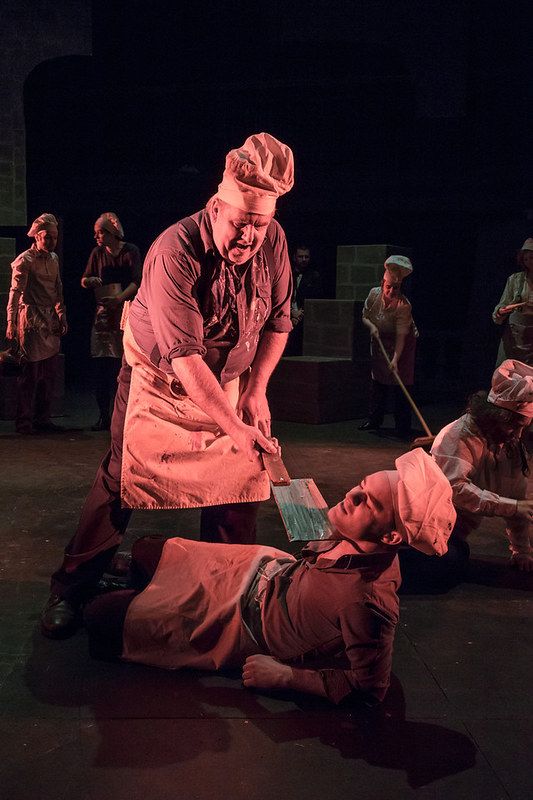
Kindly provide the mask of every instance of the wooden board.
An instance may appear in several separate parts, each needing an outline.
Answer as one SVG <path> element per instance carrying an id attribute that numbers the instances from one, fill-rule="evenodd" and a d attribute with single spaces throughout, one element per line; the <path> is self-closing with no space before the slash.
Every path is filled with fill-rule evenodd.
<path id="1" fill-rule="evenodd" d="M 320 540 L 332 538 L 333 530 L 327 517 L 328 507 L 313 479 L 307 478 L 292 480 L 288 486 L 278 486 L 272 485 L 272 491 L 290 541 L 307 541 Z"/>

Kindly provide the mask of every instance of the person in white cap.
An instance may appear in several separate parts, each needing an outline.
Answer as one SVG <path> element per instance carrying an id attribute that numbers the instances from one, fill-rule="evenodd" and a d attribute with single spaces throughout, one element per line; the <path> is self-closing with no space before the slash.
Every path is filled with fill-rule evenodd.
<path id="1" fill-rule="evenodd" d="M 500 365 L 505 359 L 516 359 L 533 366 L 533 238 L 527 238 L 517 254 L 517 261 L 520 271 L 512 274 L 508 277 L 501 297 L 493 312 L 493 320 L 497 325 L 502 326 L 502 334 L 497 357 L 496 366 Z"/>
<path id="2" fill-rule="evenodd" d="M 490 392 L 480 391 L 472 394 L 465 414 L 442 429 L 434 440 L 431 453 L 451 484 L 454 504 L 457 511 L 457 521 L 450 539 L 448 553 L 444 559 L 421 562 L 411 551 L 401 561 L 405 584 L 422 580 L 440 587 L 450 586 L 463 578 L 470 554 L 467 537 L 482 524 L 484 517 L 501 517 L 505 524 L 505 531 L 509 544 L 511 564 L 520 570 L 533 571 L 533 551 L 531 546 L 530 527 L 533 520 L 533 499 L 527 499 L 528 459 L 523 437 L 533 418 L 533 368 L 516 360 L 506 360 L 494 373 Z"/>
<path id="3" fill-rule="evenodd" d="M 67 333 L 67 322 L 58 257 L 54 251 L 57 244 L 58 226 L 56 218 L 51 213 L 43 213 L 33 221 L 27 235 L 35 240 L 31 247 L 19 255 L 12 263 L 12 275 L 7 307 L 7 323 L 6 336 L 20 361 L 20 372 L 17 382 L 16 430 L 20 434 L 61 431 L 50 419 L 53 386 L 57 371 L 61 337 Z"/>
<path id="4" fill-rule="evenodd" d="M 394 398 L 394 417 L 396 434 L 403 439 L 409 438 L 411 431 L 411 409 L 392 372 L 397 372 L 405 386 L 411 386 L 414 381 L 414 365 L 417 331 L 413 321 L 411 304 L 401 291 L 402 280 L 414 271 L 410 259 L 404 256 L 392 255 L 384 263 L 384 275 L 380 286 L 372 288 L 364 304 L 362 319 L 364 325 L 369 329 L 371 336 L 371 376 L 370 405 L 368 418 L 359 426 L 359 430 L 380 430 L 385 413 L 388 394 L 392 391 Z M 387 363 L 378 344 L 378 337 L 382 342 L 391 362 L 391 368 Z"/>
<path id="5" fill-rule="evenodd" d="M 136 245 L 124 241 L 124 231 L 118 216 L 113 212 L 105 212 L 99 216 L 94 225 L 94 235 L 97 245 L 92 251 L 81 280 L 82 287 L 94 290 L 96 307 L 91 334 L 91 355 L 94 367 L 95 393 L 100 418 L 91 428 L 96 431 L 109 430 L 111 414 L 123 350 L 120 322 L 124 304 L 135 296 L 141 281 L 142 268 L 140 252 Z"/>
<path id="6" fill-rule="evenodd" d="M 430 557 L 444 555 L 455 518 L 450 485 L 434 461 L 420 448 L 398 457 L 395 469 L 369 475 L 347 493 L 343 500 L 328 512 L 335 534 L 332 540 L 308 543 L 298 560 L 288 553 L 266 546 L 215 545 L 178 538 L 141 538 L 133 545 L 133 563 L 138 587 L 100 595 L 86 606 L 84 615 L 89 634 L 90 651 L 94 657 L 120 657 L 125 660 L 172 669 L 191 667 L 201 669 L 242 668 L 244 687 L 262 689 L 290 689 L 323 696 L 337 704 L 351 695 L 373 702 L 382 700 L 389 685 L 395 629 L 399 613 L 397 590 L 401 581 L 397 553 L 403 543 Z"/>
<path id="7" fill-rule="evenodd" d="M 291 328 L 290 307 L 292 284 L 285 234 L 274 218 L 277 199 L 291 189 L 295 176 L 292 150 L 266 132 L 249 136 L 241 147 L 228 152 L 222 181 L 205 209 L 172 225 L 159 236 L 146 255 L 141 286 L 131 306 L 124 332 L 125 361 L 120 372 L 111 427 L 111 449 L 102 462 L 75 533 L 67 547 L 62 567 L 52 576 L 52 593 L 42 616 L 42 633 L 53 638 L 68 635 L 76 628 L 80 603 L 109 563 L 121 541 L 133 508 L 202 508 L 200 531 L 202 540 L 247 543 L 254 542 L 258 504 L 270 496 L 270 486 L 259 451 L 277 451 L 270 437 L 270 414 L 266 396 L 267 381 L 282 354 Z"/>

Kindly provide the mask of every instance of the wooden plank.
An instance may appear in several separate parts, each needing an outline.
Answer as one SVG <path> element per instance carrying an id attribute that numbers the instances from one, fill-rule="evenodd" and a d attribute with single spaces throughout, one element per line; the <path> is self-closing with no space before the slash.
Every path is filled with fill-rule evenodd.
<path id="1" fill-rule="evenodd" d="M 289 486 L 272 486 L 272 491 L 290 541 L 307 541 L 320 540 L 332 538 L 333 530 L 327 517 L 328 507 L 313 479 L 308 478 L 291 481 Z"/>

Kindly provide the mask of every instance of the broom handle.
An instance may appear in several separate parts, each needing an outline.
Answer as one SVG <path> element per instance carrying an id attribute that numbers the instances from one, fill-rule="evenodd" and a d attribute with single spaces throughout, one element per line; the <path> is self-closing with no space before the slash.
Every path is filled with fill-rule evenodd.
<path id="1" fill-rule="evenodd" d="M 377 341 L 386 362 L 393 373 L 395 378 L 421 424 L 428 437 L 434 437 L 415 403 L 396 370 L 391 368 L 391 362 L 379 335 L 379 334 L 374 337 Z"/>

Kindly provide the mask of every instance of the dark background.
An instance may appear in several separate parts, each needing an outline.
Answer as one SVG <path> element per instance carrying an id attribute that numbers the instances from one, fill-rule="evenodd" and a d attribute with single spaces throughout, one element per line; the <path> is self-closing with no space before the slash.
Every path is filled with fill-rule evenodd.
<path id="1" fill-rule="evenodd" d="M 86 383 L 92 300 L 78 286 L 91 247 L 94 220 L 104 209 L 118 212 L 127 237 L 144 252 L 164 227 L 203 206 L 219 182 L 226 153 L 253 132 L 268 131 L 292 147 L 296 163 L 296 188 L 280 201 L 278 216 L 292 246 L 307 241 L 332 297 L 335 293 L 335 261 L 337 244 L 387 243 L 412 248 L 415 271 L 408 288 L 421 334 L 421 356 L 426 365 L 439 360 L 461 377 L 461 392 L 488 382 L 496 355 L 498 332 L 489 319 L 524 238 L 533 234 L 530 145 L 532 92 L 530 45 L 530 8 L 528 3 L 452 2 L 269 2 L 106 3 L 95 0 L 93 7 L 93 56 L 55 59 L 41 64 L 25 82 L 29 220 L 46 209 L 58 214 L 62 223 L 62 262 L 71 331 L 64 344 L 69 382 Z M 20 250 L 27 245 L 21 232 Z"/>

